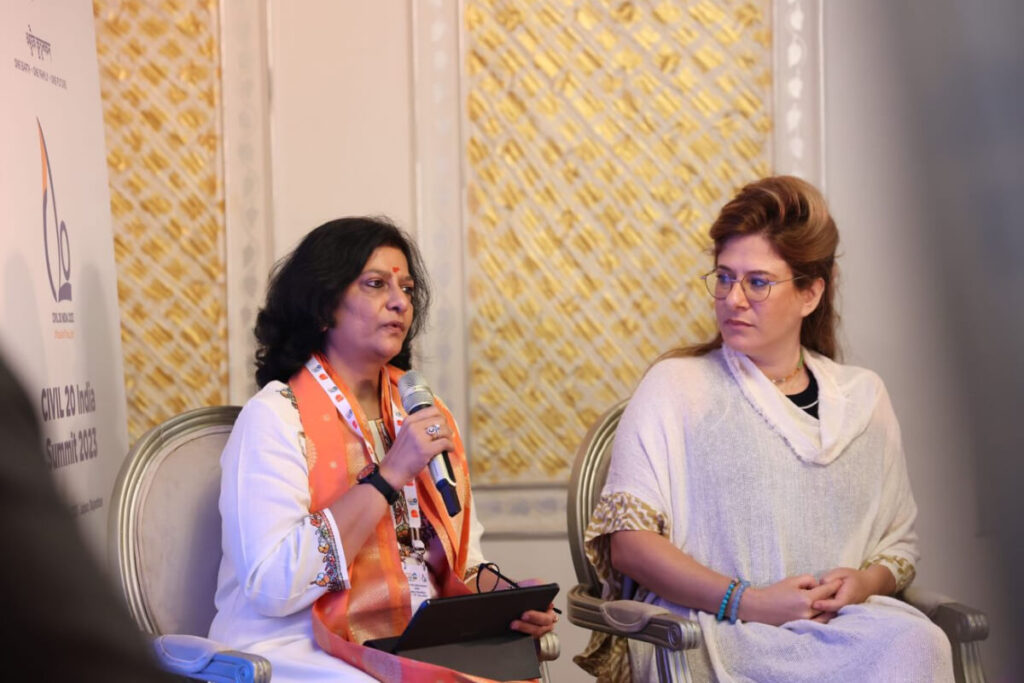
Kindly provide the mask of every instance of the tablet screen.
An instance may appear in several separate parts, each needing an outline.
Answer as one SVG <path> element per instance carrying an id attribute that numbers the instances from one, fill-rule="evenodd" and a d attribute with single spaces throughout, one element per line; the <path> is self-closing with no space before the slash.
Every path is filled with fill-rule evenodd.
<path id="1" fill-rule="evenodd" d="M 510 633 L 509 624 L 528 610 L 546 611 L 559 589 L 558 583 L 552 583 L 506 590 L 430 599 L 423 602 L 398 640 L 392 652 L 502 635 Z"/>

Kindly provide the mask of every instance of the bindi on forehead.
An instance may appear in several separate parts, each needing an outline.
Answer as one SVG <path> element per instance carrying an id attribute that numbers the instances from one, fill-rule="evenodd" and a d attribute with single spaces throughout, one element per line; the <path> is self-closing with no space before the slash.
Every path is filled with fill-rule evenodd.
<path id="1" fill-rule="evenodd" d="M 392 268 L 392 272 L 396 274 L 400 271 L 400 268 L 396 266 L 395 266 L 393 267 Z"/>

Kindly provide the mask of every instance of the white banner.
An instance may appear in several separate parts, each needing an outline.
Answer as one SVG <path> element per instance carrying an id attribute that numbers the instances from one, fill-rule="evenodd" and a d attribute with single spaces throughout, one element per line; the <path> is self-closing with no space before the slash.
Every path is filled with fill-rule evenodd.
<path id="1" fill-rule="evenodd" d="M 36 404 L 44 435 L 41 453 L 95 552 L 105 555 L 108 504 L 114 481 L 127 449 L 124 384 L 116 278 L 92 3 L 88 0 L 45 1 L 3 0 L 0 21 L 0 222 L 0 349 Z"/>

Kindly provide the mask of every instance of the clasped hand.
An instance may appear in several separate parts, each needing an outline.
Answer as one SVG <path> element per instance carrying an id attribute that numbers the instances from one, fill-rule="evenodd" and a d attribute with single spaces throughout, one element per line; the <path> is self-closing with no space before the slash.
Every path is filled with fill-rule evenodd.
<path id="1" fill-rule="evenodd" d="M 822 614 L 829 615 L 826 621 L 834 616 L 843 606 L 865 602 L 871 595 L 881 592 L 876 585 L 876 581 L 871 577 L 868 571 L 854 569 L 846 567 L 838 567 L 827 572 L 822 576 L 821 583 L 839 581 L 840 585 L 832 596 L 816 600 L 812 605 L 813 609 L 821 610 Z"/>
<path id="2" fill-rule="evenodd" d="M 819 579 L 809 574 L 791 577 L 762 588 L 749 590 L 744 594 L 740 609 L 743 620 L 779 625 L 797 619 L 809 619 L 823 623 L 830 621 L 844 605 L 861 603 L 873 593 L 870 577 L 862 571 L 841 567 L 827 572 Z"/>

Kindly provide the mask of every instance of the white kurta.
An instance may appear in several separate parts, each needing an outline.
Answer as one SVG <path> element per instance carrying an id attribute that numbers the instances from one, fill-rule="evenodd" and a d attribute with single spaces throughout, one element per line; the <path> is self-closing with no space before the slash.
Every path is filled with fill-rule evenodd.
<path id="1" fill-rule="evenodd" d="M 309 471 L 299 415 L 282 382 L 270 382 L 243 406 L 221 458 L 222 473 L 220 503 L 223 552 L 215 601 L 218 610 L 210 629 L 210 638 L 230 646 L 267 657 L 271 661 L 274 681 L 371 681 L 376 680 L 321 650 L 313 638 L 311 607 L 327 590 L 343 590 L 349 586 L 347 567 L 356 554 L 342 548 L 335 521 L 328 510 L 310 516 Z M 483 561 L 479 541 L 483 530 L 472 509 L 468 567 Z"/>
<path id="2" fill-rule="evenodd" d="M 803 573 L 818 575 L 838 566 L 859 568 L 867 562 L 888 566 L 902 587 L 911 580 L 918 555 L 913 527 L 916 511 L 908 481 L 898 425 L 882 381 L 870 371 L 838 364 L 807 351 L 806 364 L 819 383 L 819 420 L 796 407 L 743 355 L 725 348 L 704 356 L 661 361 L 649 371 L 630 402 L 617 430 L 607 481 L 588 533 L 589 547 L 611 596 L 619 589 L 607 559 L 607 532 L 638 527 L 660 532 L 697 561 L 725 575 L 740 577 L 759 587 Z M 698 670 L 709 663 L 719 681 L 952 680 L 950 650 L 944 635 L 919 612 L 895 599 L 874 596 L 866 604 L 846 607 L 827 625 L 802 619 L 782 626 L 717 622 L 714 615 L 663 602 L 657 595 L 636 596 L 698 619 L 707 645 L 704 653 L 692 658 Z M 634 662 L 634 669 L 648 670 L 649 660 Z"/>

